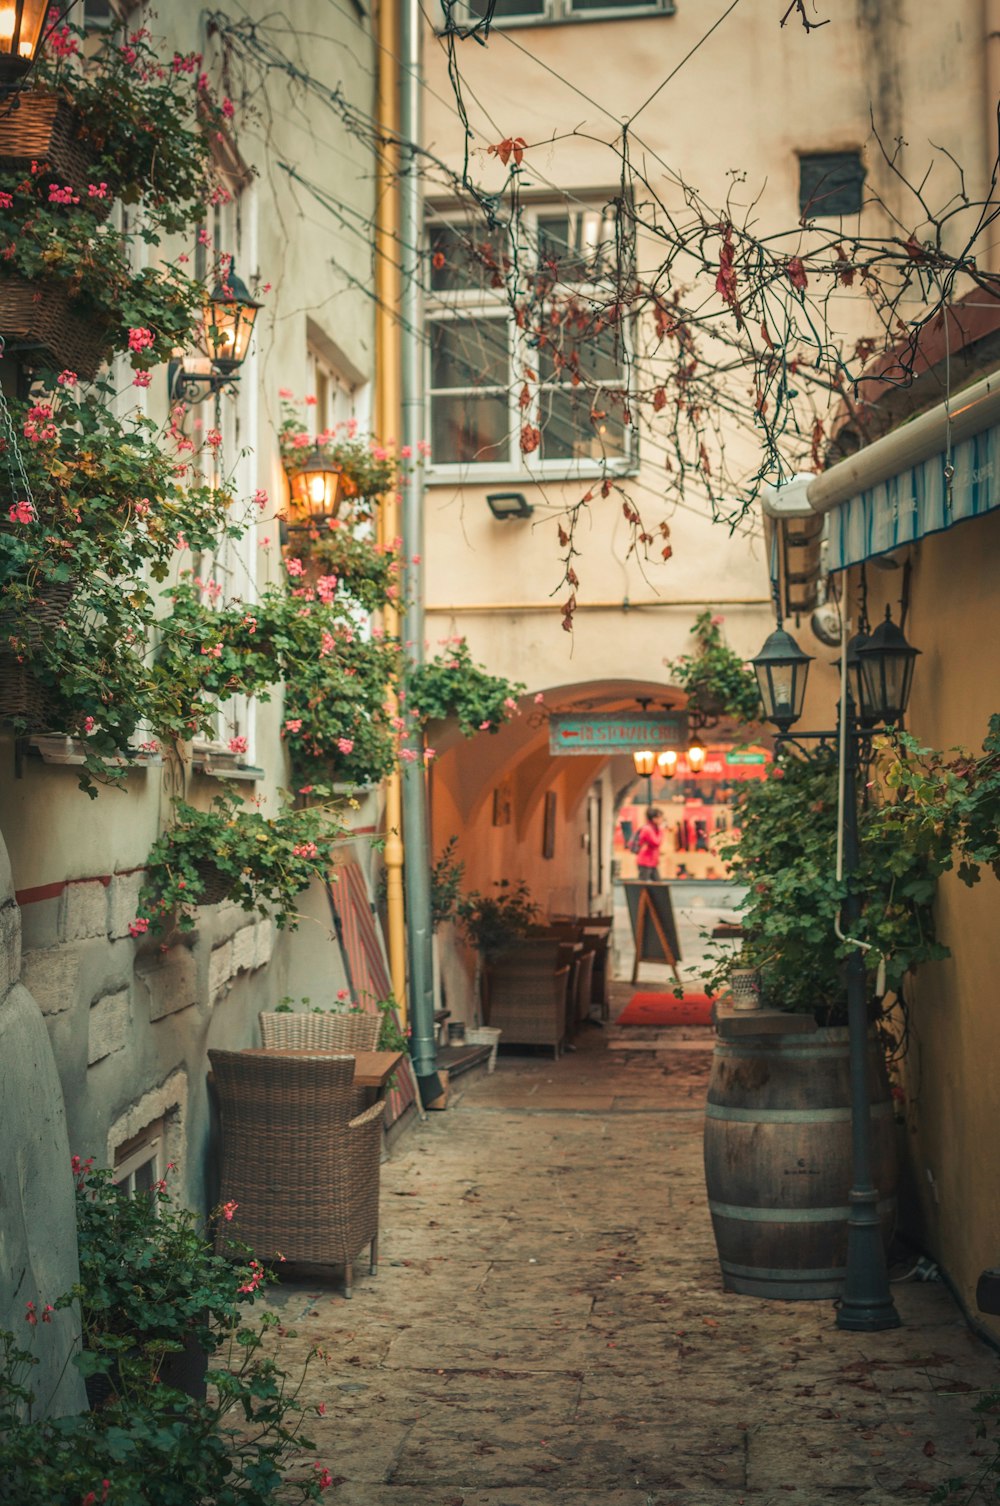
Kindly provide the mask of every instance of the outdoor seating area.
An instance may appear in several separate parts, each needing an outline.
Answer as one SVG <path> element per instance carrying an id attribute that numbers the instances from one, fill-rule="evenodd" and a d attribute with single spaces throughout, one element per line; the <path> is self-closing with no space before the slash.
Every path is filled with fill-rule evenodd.
<path id="1" fill-rule="evenodd" d="M 610 947 L 612 916 L 565 917 L 556 915 L 544 923 L 531 927 L 528 934 L 487 968 L 484 981 L 484 1001 L 487 1024 L 501 1030 L 504 1045 L 542 1045 L 551 1047 L 556 1060 L 565 1046 L 572 1043 L 582 1025 L 593 1016 L 602 1021 L 609 1017 Z"/>

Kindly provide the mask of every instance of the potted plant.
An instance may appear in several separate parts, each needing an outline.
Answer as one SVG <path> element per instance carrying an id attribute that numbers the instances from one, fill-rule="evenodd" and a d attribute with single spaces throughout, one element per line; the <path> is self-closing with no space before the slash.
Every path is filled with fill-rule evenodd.
<path id="1" fill-rule="evenodd" d="M 68 24 L 50 29 L 27 88 L 21 91 L 17 110 L 5 111 L 0 124 L 0 164 L 7 174 L 30 171 L 32 161 L 61 186 L 69 185 L 81 199 L 98 201 L 118 196 L 133 204 L 142 202 L 145 225 L 174 233 L 200 220 L 213 188 L 210 135 L 224 126 L 227 110 L 211 100 L 199 54 L 175 54 L 165 64 L 156 40 L 146 28 L 130 28 L 122 20 L 99 34 Z"/>
<path id="2" fill-rule="evenodd" d="M 463 735 L 469 737 L 482 730 L 495 732 L 518 711 L 517 698 L 525 689 L 524 685 L 490 674 L 473 660 L 465 637 L 450 638 L 434 659 L 409 670 L 407 677 L 408 706 L 422 724 L 452 718 L 457 720 Z"/>
<path id="3" fill-rule="evenodd" d="M 190 666 L 175 680 L 159 672 L 149 648 L 157 613 L 150 582 L 164 579 L 183 549 L 213 550 L 224 536 L 237 537 L 247 525 L 228 484 L 208 479 L 201 469 L 203 457 L 171 423 L 166 434 L 140 412 L 118 418 L 107 403 L 112 392 L 105 382 L 81 397 L 74 373 L 66 371 L 56 386 L 15 410 L 24 495 L 9 503 L 0 521 L 0 714 L 20 732 L 58 731 L 79 738 L 84 749 L 84 785 L 93 793 L 93 779 L 120 777 L 145 745 L 167 736 L 190 737 L 214 712 L 186 690 Z"/>
<path id="4" fill-rule="evenodd" d="M 752 723 L 760 718 L 760 701 L 755 674 L 725 642 L 721 630 L 724 619 L 707 609 L 698 615 L 690 631 L 695 638 L 696 652 L 682 656 L 668 665 L 672 677 L 688 695 L 688 713 L 702 726 L 724 717 L 740 723 Z"/>
<path id="5" fill-rule="evenodd" d="M 333 804 L 319 788 L 314 793 L 320 803 L 296 808 L 288 801 L 273 819 L 246 805 L 232 792 L 217 796 L 207 811 L 198 810 L 182 800 L 174 801 L 175 821 L 153 846 L 147 860 L 147 876 L 139 897 L 138 915 L 131 928 L 133 936 L 164 928 L 175 916 L 181 931 L 194 928 L 194 908 L 226 900 L 273 917 L 279 928 L 297 928 L 295 900 L 313 879 L 327 877 L 334 844 L 344 831 Z"/>
<path id="6" fill-rule="evenodd" d="M 724 1280 L 730 1290 L 788 1298 L 837 1295 L 846 1263 L 846 1214 L 851 1177 L 849 1042 L 844 964 L 852 943 L 838 936 L 835 924 L 847 888 L 835 877 L 838 813 L 837 766 L 831 755 L 808 759 L 786 750 L 779 754 L 769 779 L 743 789 L 738 804 L 739 837 L 729 856 L 733 878 L 749 886 L 742 913 L 745 934 L 737 967 L 757 970 L 772 1018 L 752 1017 L 752 1033 L 730 1033 L 722 1021 L 709 1089 L 705 1137 L 706 1180 Z M 869 1092 L 875 1177 L 886 1238 L 893 1226 L 897 1174 L 893 1116 L 883 1048 L 875 1032 L 886 990 L 903 999 L 907 975 L 914 967 L 948 955 L 936 938 L 932 905 L 936 878 L 951 863 L 951 837 L 912 802 L 888 799 L 877 778 L 859 812 L 860 860 L 856 882 L 862 915 L 853 940 L 863 942 L 872 1028 L 869 1050 Z M 723 985 L 732 961 L 721 962 L 708 986 Z M 774 1011 L 784 1013 L 788 1027 L 778 1029 Z"/>
<path id="7" fill-rule="evenodd" d="M 458 900 L 455 910 L 467 937 L 483 962 L 490 964 L 512 950 L 518 941 L 526 937 L 531 926 L 536 922 L 541 907 L 532 899 L 526 881 L 495 880 L 494 887 L 499 892 L 494 895 L 472 891 Z"/>
<path id="8" fill-rule="evenodd" d="M 5 1500 L 84 1503 L 118 1499 L 139 1506 L 188 1506 L 194 1502 L 240 1502 L 242 1506 L 269 1506 L 273 1500 L 318 1500 L 333 1477 L 315 1458 L 315 1446 L 303 1432 L 304 1406 L 297 1396 L 303 1380 L 290 1377 L 269 1351 L 268 1334 L 279 1322 L 269 1311 L 248 1322 L 247 1306 L 268 1275 L 258 1261 L 237 1262 L 215 1255 L 196 1217 L 170 1200 L 162 1181 L 131 1196 L 114 1185 L 113 1174 L 74 1157 L 81 1256 L 81 1283 L 40 1310 L 28 1301 L 22 1339 L 0 1330 L 0 1496 Z M 97 1405 L 76 1416 L 46 1418 L 29 1382 L 54 1309 L 79 1304 L 86 1347 L 74 1361 L 91 1383 Z M 177 1362 L 202 1346 L 212 1367 L 209 1375 L 181 1375 Z M 223 1220 L 236 1211 L 232 1204 L 218 1211 Z"/>

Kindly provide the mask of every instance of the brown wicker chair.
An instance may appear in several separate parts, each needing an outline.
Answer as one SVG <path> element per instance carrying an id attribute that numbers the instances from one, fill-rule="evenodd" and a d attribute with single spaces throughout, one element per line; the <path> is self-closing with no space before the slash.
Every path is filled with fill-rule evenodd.
<path id="1" fill-rule="evenodd" d="M 503 960 L 490 968 L 488 994 L 488 1025 L 501 1028 L 504 1044 L 551 1045 L 557 1060 L 566 1032 L 567 986 L 570 970 L 565 966 L 557 970 L 534 971 L 516 963 Z"/>
<path id="2" fill-rule="evenodd" d="M 381 1021 L 380 1016 L 361 1012 L 330 1014 L 263 1012 L 259 1015 L 262 1043 L 265 1048 L 320 1050 L 350 1053 L 377 1051 Z"/>
<path id="3" fill-rule="evenodd" d="M 344 1266 L 346 1297 L 351 1296 L 353 1263 L 361 1250 L 370 1244 L 370 1274 L 376 1274 L 383 1100 L 354 1116 L 353 1057 L 286 1057 L 213 1050 L 208 1053 L 214 1075 L 222 1121 L 222 1161 L 220 1201 L 238 1204 L 231 1222 L 221 1225 L 216 1246 L 223 1250 L 229 1237 L 249 1246 L 259 1260 L 273 1259 L 279 1251 L 288 1260 Z"/>

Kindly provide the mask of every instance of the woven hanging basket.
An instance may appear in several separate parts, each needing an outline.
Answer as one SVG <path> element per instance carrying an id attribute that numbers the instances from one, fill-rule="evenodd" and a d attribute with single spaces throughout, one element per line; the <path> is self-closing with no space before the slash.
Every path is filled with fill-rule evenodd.
<path id="1" fill-rule="evenodd" d="M 193 864 L 203 886 L 203 892 L 196 902 L 200 906 L 208 906 L 220 903 L 230 897 L 234 886 L 234 880 L 232 876 L 221 871 L 212 859 L 203 859 Z"/>
<path id="2" fill-rule="evenodd" d="M 28 364 L 51 366 L 55 369 L 69 368 L 88 381 L 95 377 L 102 362 L 113 348 L 113 334 L 107 325 L 95 323 L 78 312 L 64 287 L 53 281 L 32 282 L 20 277 L 1 276 L 0 281 L 0 333 L 9 345 L 30 347 L 37 350 L 37 358 Z"/>
<path id="3" fill-rule="evenodd" d="M 6 180 L 31 172 L 33 163 L 47 164 L 49 178 L 63 187 L 68 186 L 93 212 L 97 221 L 103 220 L 110 211 L 113 201 L 111 192 L 103 199 L 91 197 L 88 189 L 94 180 L 93 169 L 96 153 L 81 134 L 77 112 L 62 96 L 37 88 L 18 93 L 16 107 L 4 107 L 0 114 L 0 175 Z"/>
<path id="4" fill-rule="evenodd" d="M 21 662 L 12 654 L 0 651 L 0 722 L 18 722 L 21 731 L 25 733 L 40 733 L 51 729 L 51 706 L 48 692 L 35 678 L 29 665 Z"/>
<path id="5" fill-rule="evenodd" d="M 28 648 L 35 649 L 39 647 L 63 619 L 75 592 L 75 582 L 41 584 L 35 597 L 16 615 L 9 611 L 0 611 L 0 640 L 16 635 Z"/>

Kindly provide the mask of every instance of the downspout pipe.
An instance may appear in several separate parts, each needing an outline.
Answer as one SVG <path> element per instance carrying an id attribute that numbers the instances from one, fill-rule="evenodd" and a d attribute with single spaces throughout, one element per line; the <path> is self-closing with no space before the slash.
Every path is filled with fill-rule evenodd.
<path id="1" fill-rule="evenodd" d="M 395 245 L 398 241 L 397 156 L 395 148 L 385 144 L 377 168 L 376 278 L 376 311 L 377 433 L 382 442 L 399 431 L 401 407 L 399 330 L 396 315 L 401 297 Z M 385 781 L 385 851 L 387 946 L 392 987 L 404 1029 L 408 1022 L 401 773 L 394 768 Z M 378 70 L 377 107 L 379 133 L 385 143 L 399 138 L 398 18 L 396 0 L 381 0 L 377 13 Z M 380 543 L 389 546 L 400 533 L 396 492 L 392 489 L 382 497 L 378 517 Z M 399 611 L 394 603 L 387 603 L 382 617 L 387 634 L 396 640 L 400 635 Z M 387 704 L 390 717 L 400 714 L 396 685 L 390 689 Z"/>
<path id="2" fill-rule="evenodd" d="M 420 301 L 422 225 L 421 185 L 414 146 L 420 140 L 420 10 L 418 0 L 401 0 L 400 69 L 400 257 L 402 265 L 400 316 L 402 412 L 402 442 L 416 458 L 423 427 L 422 353 L 419 338 L 422 311 Z M 409 970 L 410 1050 L 423 1104 L 441 1098 L 443 1090 L 437 1071 L 434 1011 L 427 777 L 423 758 L 419 756 L 404 766 L 402 797 L 405 846 L 405 889 Z M 403 486 L 402 533 L 405 564 L 403 630 L 407 661 L 412 667 L 422 662 L 424 641 L 423 476 L 421 465 L 415 463 Z M 422 738 L 414 731 L 415 752 L 422 753 Z"/>
<path id="3" fill-rule="evenodd" d="M 985 103 L 984 136 L 985 182 L 989 186 L 998 155 L 998 106 L 1000 102 L 1000 0 L 983 0 L 984 64 Z M 994 272 L 1000 271 L 1000 251 L 995 242 L 983 248 L 981 260 L 987 270 Z M 995 194 L 991 207 L 995 207 Z"/>

